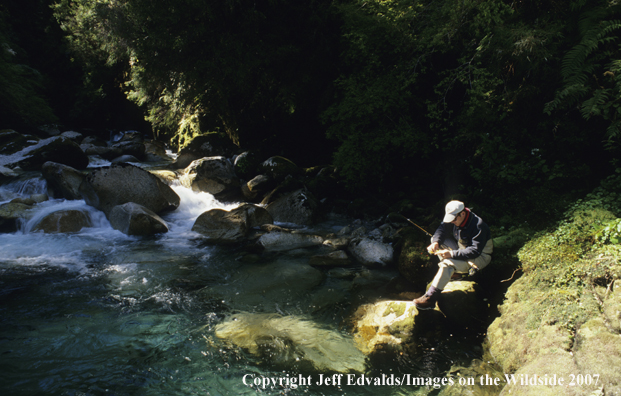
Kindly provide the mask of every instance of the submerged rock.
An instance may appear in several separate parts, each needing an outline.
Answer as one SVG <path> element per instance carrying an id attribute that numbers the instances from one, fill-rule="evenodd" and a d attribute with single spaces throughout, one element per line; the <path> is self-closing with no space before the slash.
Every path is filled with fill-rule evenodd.
<path id="1" fill-rule="evenodd" d="M 135 202 L 158 214 L 162 212 L 176 209 L 180 203 L 180 198 L 170 187 L 162 182 L 159 178 L 140 168 L 129 164 L 120 164 L 99 168 L 90 173 L 81 184 L 79 190 L 87 204 L 103 211 L 108 218 L 114 206 L 121 205 L 128 202 Z"/>
<path id="2" fill-rule="evenodd" d="M 378 241 L 368 238 L 364 238 L 362 239 L 353 241 L 349 246 L 348 250 L 357 261 L 366 266 L 374 266 L 378 265 L 385 266 L 393 262 L 394 254 L 394 248 L 389 244 Z"/>
<path id="3" fill-rule="evenodd" d="M 45 216 L 32 227 L 32 232 L 42 231 L 45 233 L 73 233 L 78 232 L 83 228 L 92 226 L 92 222 L 88 213 L 82 210 L 69 209 L 56 211 Z"/>
<path id="4" fill-rule="evenodd" d="M 168 232 L 168 227 L 165 221 L 155 213 L 148 209 L 138 204 L 129 202 L 122 205 L 118 205 L 112 208 L 109 218 L 110 223 L 113 228 L 122 232 L 127 235 L 142 236 Z"/>
<path id="5" fill-rule="evenodd" d="M 289 368 L 294 367 L 299 370 L 313 370 L 320 373 L 326 373 L 335 372 L 340 373 L 365 372 L 365 356 L 355 347 L 352 339 L 335 330 L 322 328 L 314 322 L 297 316 L 282 316 L 277 314 L 255 313 L 240 313 L 230 317 L 216 326 L 215 333 L 217 337 L 245 350 L 254 355 L 267 359 L 273 364 L 281 365 Z"/>
<path id="6" fill-rule="evenodd" d="M 312 256 L 310 259 L 310 264 L 314 266 L 346 266 L 352 263 L 351 261 L 346 253 L 342 250 L 338 250 L 327 254 Z"/>
<path id="7" fill-rule="evenodd" d="M 390 350 L 396 352 L 402 351 L 411 340 L 414 333 L 414 328 L 418 311 L 415 305 L 412 301 L 393 301 L 389 300 L 360 306 L 353 316 L 353 332 L 357 347 L 365 354 L 371 354 L 381 350 Z"/>
<path id="8" fill-rule="evenodd" d="M 243 266 L 228 279 L 227 283 L 206 288 L 200 293 L 211 298 L 216 297 L 235 309 L 255 309 L 260 308 L 273 310 L 276 306 L 284 308 L 292 304 L 298 304 L 297 300 L 303 297 L 324 280 L 325 274 L 307 264 L 302 260 L 289 260 L 282 259 L 268 264 L 254 264 Z"/>

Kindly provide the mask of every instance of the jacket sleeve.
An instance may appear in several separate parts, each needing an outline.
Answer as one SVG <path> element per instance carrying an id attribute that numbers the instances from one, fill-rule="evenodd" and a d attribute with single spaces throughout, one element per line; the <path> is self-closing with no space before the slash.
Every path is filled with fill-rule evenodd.
<path id="1" fill-rule="evenodd" d="M 442 222 L 438 227 L 435 232 L 432 238 L 432 242 L 437 242 L 441 244 L 445 241 L 447 236 L 451 236 L 452 234 L 452 230 L 453 224 L 449 223 L 446 223 Z"/>
<path id="2" fill-rule="evenodd" d="M 467 229 L 461 231 L 461 237 L 466 248 L 451 252 L 454 259 L 467 261 L 479 257 L 482 253 L 485 246 L 491 235 L 489 228 L 480 218 L 476 218 L 477 221 L 472 223 Z"/>

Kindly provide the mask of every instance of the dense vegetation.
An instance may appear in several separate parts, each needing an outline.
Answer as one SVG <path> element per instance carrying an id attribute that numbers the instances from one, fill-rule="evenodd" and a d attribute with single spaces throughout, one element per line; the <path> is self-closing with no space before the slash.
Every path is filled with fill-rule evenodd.
<path id="1" fill-rule="evenodd" d="M 154 137 L 180 147 L 196 135 L 220 131 L 243 148 L 266 148 L 308 166 L 332 160 L 338 167 L 351 193 L 380 196 L 398 209 L 417 216 L 416 207 L 428 207 L 451 196 L 460 196 L 502 225 L 561 214 L 561 205 L 616 170 L 621 132 L 618 73 L 621 69 L 619 5 L 617 1 L 499 0 L 309 0 L 252 0 L 25 0 L 0 5 L 0 109 L 3 128 L 27 128 L 58 121 L 68 126 L 112 128 L 144 128 L 138 118 L 145 117 Z"/>

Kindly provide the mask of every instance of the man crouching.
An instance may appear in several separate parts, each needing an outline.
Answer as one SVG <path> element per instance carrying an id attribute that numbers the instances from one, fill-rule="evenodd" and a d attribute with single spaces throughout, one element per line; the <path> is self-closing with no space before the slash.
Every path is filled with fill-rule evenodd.
<path id="1" fill-rule="evenodd" d="M 450 201 L 445 208 L 445 215 L 442 222 L 433 235 L 431 244 L 427 249 L 431 254 L 435 254 L 440 258 L 439 268 L 428 291 L 421 297 L 414 300 L 417 309 L 433 309 L 440 294 L 451 279 L 454 273 L 463 274 L 469 273 L 471 269 L 480 271 L 490 263 L 493 246 L 489 228 L 483 220 L 467 208 L 459 201 Z M 448 248 L 440 250 L 441 245 Z"/>

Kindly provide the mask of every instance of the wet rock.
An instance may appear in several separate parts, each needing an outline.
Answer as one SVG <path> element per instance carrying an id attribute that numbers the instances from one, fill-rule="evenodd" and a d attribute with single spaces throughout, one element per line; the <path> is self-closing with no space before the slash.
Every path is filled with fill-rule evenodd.
<path id="1" fill-rule="evenodd" d="M 311 225 L 314 221 L 316 217 L 319 204 L 313 195 L 307 189 L 299 189 L 283 196 L 277 199 L 266 207 L 276 222 L 293 223 L 303 225 Z"/>
<path id="2" fill-rule="evenodd" d="M 212 209 L 201 214 L 196 220 L 191 230 L 206 236 L 212 243 L 235 243 L 244 240 L 251 228 L 273 223 L 271 215 L 264 209 L 255 205 L 250 204 L 246 204 L 227 212 L 221 209 Z"/>
<path id="3" fill-rule="evenodd" d="M 99 168 L 90 173 L 80 185 L 79 191 L 87 204 L 103 211 L 108 218 L 113 206 L 121 205 L 128 202 L 134 202 L 147 208 L 157 214 L 176 209 L 180 203 L 180 198 L 170 187 L 162 182 L 159 178 L 140 168 L 129 164 L 120 164 Z"/>
<path id="4" fill-rule="evenodd" d="M 403 350 L 412 339 L 415 324 L 418 313 L 416 306 L 412 301 L 397 301 L 387 300 L 360 306 L 354 314 L 352 319 L 353 327 L 353 332 L 357 347 L 365 354 L 372 354 L 381 350 L 388 350 L 397 353 Z"/>
<path id="5" fill-rule="evenodd" d="M 368 238 L 364 238 L 359 240 L 355 240 L 350 243 L 348 250 L 350 253 L 357 261 L 366 266 L 377 266 L 375 265 L 385 266 L 393 262 L 394 256 L 394 250 L 391 245 Z"/>
<path id="6" fill-rule="evenodd" d="M 39 140 L 36 144 L 27 147 L 16 153 L 6 156 L 0 156 L 0 166 L 6 166 L 10 168 L 19 167 L 25 170 L 40 170 L 43 164 L 48 161 L 56 162 L 73 167 L 77 169 L 85 169 L 89 162 L 87 155 L 81 149 L 78 145 L 66 137 L 60 136 Z"/>
<path id="7" fill-rule="evenodd" d="M 4 166 L 0 166 L 0 183 L 3 183 L 8 181 L 18 176 L 18 174 L 13 170 Z"/>
<path id="8" fill-rule="evenodd" d="M 107 142 L 100 138 L 95 136 L 87 136 L 82 140 L 80 144 L 83 145 L 89 146 L 106 147 L 108 146 Z"/>
<path id="9" fill-rule="evenodd" d="M 469 366 L 463 366 L 455 364 L 449 370 L 446 377 L 451 379 L 453 385 L 442 386 L 438 396 L 464 396 L 468 395 L 477 396 L 496 396 L 500 394 L 505 384 L 505 380 L 504 373 L 488 362 L 478 359 L 473 359 Z M 486 378 L 486 374 L 491 379 L 490 383 L 481 383 L 480 377 Z M 498 378 L 497 384 L 493 384 L 496 378 Z M 466 384 L 459 383 L 465 380 Z"/>
<path id="10" fill-rule="evenodd" d="M 323 328 L 311 320 L 295 316 L 282 316 L 277 314 L 255 313 L 240 313 L 232 316 L 216 326 L 215 333 L 217 337 L 245 350 L 254 355 L 267 359 L 272 363 L 289 369 L 293 367 L 297 370 L 312 370 L 322 374 L 334 372 L 340 373 L 365 372 L 365 357 L 354 345 L 351 338 L 344 337 L 341 333 L 335 330 Z"/>
<path id="11" fill-rule="evenodd" d="M 292 250 L 306 247 L 319 246 L 323 244 L 323 238 L 317 235 L 280 230 L 266 233 L 259 238 L 258 244 L 262 246 L 269 251 L 281 251 Z"/>
<path id="12" fill-rule="evenodd" d="M 173 164 L 174 169 L 182 169 L 186 168 L 194 161 L 201 158 L 218 156 L 231 157 L 239 148 L 229 139 L 217 134 L 207 134 L 209 135 L 198 136 L 193 139 L 188 145 L 179 151 L 177 158 Z"/>
<path id="13" fill-rule="evenodd" d="M 323 255 L 310 256 L 310 264 L 314 266 L 346 266 L 352 263 L 351 261 L 346 253 L 342 250 L 339 250 Z"/>
<path id="14" fill-rule="evenodd" d="M 127 235 L 140 236 L 151 235 L 168 232 L 168 228 L 167 223 L 154 212 L 142 206 L 132 202 L 129 202 L 122 205 L 118 205 L 112 208 L 109 218 L 110 223 L 113 228 L 122 232 Z"/>
<path id="15" fill-rule="evenodd" d="M 25 222 L 33 216 L 32 206 L 21 203 L 7 203 L 0 205 L 0 232 L 16 232 L 19 228 L 20 222 Z"/>
<path id="16" fill-rule="evenodd" d="M 83 173 L 69 166 L 53 162 L 45 162 L 42 167 L 42 174 L 44 178 L 48 183 L 48 187 L 52 189 L 55 197 L 73 200 L 82 199 L 79 189 L 80 185 L 86 176 Z"/>
<path id="17" fill-rule="evenodd" d="M 60 210 L 49 214 L 44 217 L 33 226 L 31 230 L 33 232 L 43 231 L 45 233 L 73 233 L 78 232 L 83 228 L 92 226 L 92 222 L 89 215 L 85 211 L 72 209 L 67 210 Z"/>
<path id="18" fill-rule="evenodd" d="M 220 156 L 218 157 L 206 157 L 193 161 L 185 170 L 185 174 L 193 190 L 206 192 L 218 197 L 232 191 L 240 192 L 240 184 L 239 180 L 235 174 L 232 163 L 225 157 Z"/>

